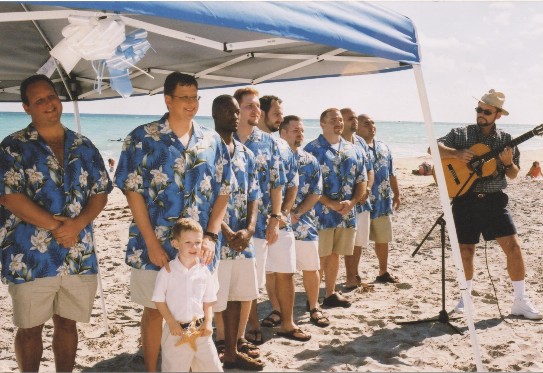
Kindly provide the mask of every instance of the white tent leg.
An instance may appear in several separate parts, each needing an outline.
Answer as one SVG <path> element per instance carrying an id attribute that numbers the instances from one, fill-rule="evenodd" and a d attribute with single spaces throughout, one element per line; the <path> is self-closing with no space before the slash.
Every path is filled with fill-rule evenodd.
<path id="1" fill-rule="evenodd" d="M 75 122 L 76 120 L 77 133 L 81 135 L 82 133 L 81 125 L 80 116 L 78 105 L 78 101 L 76 100 L 73 101 L 74 110 Z"/>
<path id="2" fill-rule="evenodd" d="M 434 131 L 428 99 L 423 78 L 421 65 L 413 65 L 414 72 L 426 127 L 427 134 L 432 155 L 432 159 L 435 166 L 435 171 L 438 183 L 440 199 L 444 214 L 453 256 L 453 260 L 457 270 L 457 280 L 461 289 L 465 307 L 465 314 L 467 319 L 477 371 L 483 372 L 484 370 L 481 358 L 477 336 L 473 320 L 472 309 L 467 305 L 471 304 L 470 294 L 468 294 L 465 275 L 461 258 L 457 235 L 445 181 L 445 177 L 441 165 L 438 146 Z"/>
<path id="3" fill-rule="evenodd" d="M 94 230 L 92 233 L 92 237 L 93 241 L 95 254 L 97 259 L 97 263 L 98 287 L 100 294 L 104 323 L 105 331 L 107 334 L 109 331 L 107 313 L 105 302 L 104 294 L 102 284 L 101 272 L 100 268 L 98 255 L 98 251 L 95 238 L 94 237 Z"/>

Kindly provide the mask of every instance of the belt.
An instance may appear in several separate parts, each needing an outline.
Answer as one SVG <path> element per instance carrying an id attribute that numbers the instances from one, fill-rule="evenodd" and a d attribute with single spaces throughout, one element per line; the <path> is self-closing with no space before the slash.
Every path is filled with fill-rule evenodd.
<path id="1" fill-rule="evenodd" d="M 202 325 L 204 321 L 204 319 L 202 318 L 198 319 L 197 318 L 195 325 L 196 323 L 196 327 L 198 327 Z M 186 329 L 190 326 L 191 322 L 187 323 L 179 323 L 181 327 L 181 328 Z"/>

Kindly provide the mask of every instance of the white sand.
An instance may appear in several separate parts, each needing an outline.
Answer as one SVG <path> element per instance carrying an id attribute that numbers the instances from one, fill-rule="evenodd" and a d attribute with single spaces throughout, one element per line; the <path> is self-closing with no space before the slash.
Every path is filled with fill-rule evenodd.
<path id="1" fill-rule="evenodd" d="M 332 309 L 326 311 L 332 323 L 330 327 L 321 329 L 311 325 L 305 307 L 305 298 L 300 276 L 296 278 L 295 320 L 314 336 L 308 343 L 293 342 L 275 337 L 276 329 L 263 329 L 264 337 L 268 342 L 261 346 L 262 357 L 267 363 L 266 371 L 471 371 L 475 369 L 473 354 L 465 320 L 453 321 L 465 335 L 452 334 L 449 327 L 440 323 L 398 326 L 395 321 L 415 320 L 437 316 L 441 308 L 441 260 L 439 234 L 437 229 L 414 259 L 411 254 L 441 212 L 437 189 L 431 176 L 415 176 L 410 173 L 429 156 L 397 161 L 403 203 L 399 212 L 393 216 L 395 239 L 391 246 L 389 270 L 401 278 L 402 284 L 377 284 L 373 292 L 351 292 L 347 294 L 354 302 L 350 309 Z M 139 325 L 142 308 L 129 300 L 129 267 L 124 264 L 124 255 L 131 215 L 122 193 L 115 189 L 106 208 L 98 218 L 95 231 L 104 283 L 110 333 L 105 336 L 99 298 L 96 298 L 91 324 L 80 324 L 80 338 L 76 371 L 144 371 L 139 335 Z M 495 242 L 488 245 L 489 268 L 496 287 L 500 306 L 507 323 L 501 320 L 485 266 L 484 245 L 477 250 L 474 286 L 475 321 L 484 365 L 488 371 L 543 371 L 543 324 L 509 316 L 512 299 L 512 287 L 507 275 L 505 257 Z M 517 226 L 526 264 L 526 282 L 528 292 L 538 307 L 543 310 L 542 257 L 539 241 L 543 227 L 542 183 L 515 179 L 509 185 L 510 207 Z M 5 285 L 0 289 L 0 307 L 2 313 L 0 347 L 0 371 L 17 371 L 13 344 L 15 330 L 11 321 L 11 301 Z M 451 251 L 447 248 L 446 281 L 446 307 L 449 312 L 454 307 L 458 293 L 456 271 L 450 258 Z M 377 274 L 377 262 L 372 247 L 363 253 L 361 273 L 365 282 L 372 282 Z M 51 349 L 52 323 L 45 324 L 42 372 L 54 371 L 53 353 Z M 543 150 L 522 153 L 522 176 L 526 173 L 533 160 L 543 161 Z M 272 310 L 263 293 L 259 309 L 261 318 Z M 342 266 L 338 282 L 340 290 L 344 282 L 344 270 Z"/>

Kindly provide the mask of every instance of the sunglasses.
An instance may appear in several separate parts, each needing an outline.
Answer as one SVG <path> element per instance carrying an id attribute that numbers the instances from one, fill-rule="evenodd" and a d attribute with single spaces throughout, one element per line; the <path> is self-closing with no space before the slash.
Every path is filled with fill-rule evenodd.
<path id="1" fill-rule="evenodd" d="M 475 107 L 475 111 L 480 114 L 480 113 L 484 113 L 484 115 L 489 116 L 495 113 L 493 112 L 492 111 L 487 109 L 483 109 L 479 107 L 477 107 L 476 109 Z"/>

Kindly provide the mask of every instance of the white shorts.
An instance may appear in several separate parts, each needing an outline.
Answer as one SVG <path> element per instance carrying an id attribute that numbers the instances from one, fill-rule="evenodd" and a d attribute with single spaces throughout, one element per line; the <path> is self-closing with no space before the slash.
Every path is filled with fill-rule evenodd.
<path id="1" fill-rule="evenodd" d="M 299 271 L 315 271 L 320 269 L 320 259 L 318 249 L 318 241 L 307 241 L 295 240 L 296 258 L 296 269 Z"/>
<path id="2" fill-rule="evenodd" d="M 256 269 L 256 259 L 251 258 L 245 259 L 234 259 L 222 260 L 218 273 L 218 278 L 220 286 L 217 296 L 217 301 L 213 303 L 213 312 L 221 312 L 226 309 L 228 301 L 251 301 L 258 298 L 258 291 Z"/>
<path id="3" fill-rule="evenodd" d="M 268 254 L 268 246 L 266 240 L 264 239 L 253 238 L 254 242 L 256 263 L 257 283 L 259 289 L 264 287 L 266 281 L 265 272 L 266 262 Z"/>
<path id="4" fill-rule="evenodd" d="M 168 324 L 164 323 L 161 342 L 162 354 L 162 363 L 161 368 L 162 372 L 189 372 L 189 368 L 194 372 L 222 372 L 222 365 L 219 359 L 218 354 L 211 335 L 206 337 L 200 337 L 196 339 L 197 351 L 193 351 L 189 344 L 185 343 L 178 346 L 174 346 L 182 337 L 171 335 Z"/>
<path id="5" fill-rule="evenodd" d="M 273 273 L 296 273 L 296 259 L 295 238 L 293 232 L 288 232 L 280 229 L 278 239 L 276 242 L 269 246 L 268 251 L 268 255 L 265 267 L 266 272 Z"/>
<path id="6" fill-rule="evenodd" d="M 355 238 L 355 246 L 360 247 L 367 247 L 369 244 L 370 222 L 370 211 L 366 211 L 361 213 L 357 214 L 357 228 Z"/>

